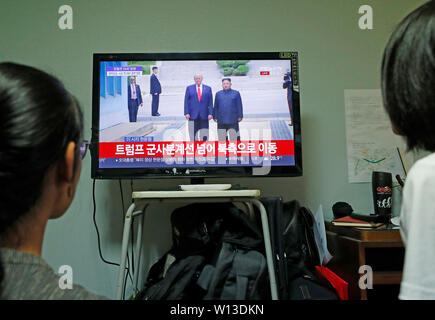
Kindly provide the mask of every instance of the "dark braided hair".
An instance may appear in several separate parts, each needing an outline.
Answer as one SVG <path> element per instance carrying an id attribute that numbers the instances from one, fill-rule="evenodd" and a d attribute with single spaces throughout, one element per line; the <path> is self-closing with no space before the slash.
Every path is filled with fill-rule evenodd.
<path id="1" fill-rule="evenodd" d="M 66 90 L 61 82 L 52 76 L 44 72 L 28 66 L 11 63 L 0 63 L 0 213 L 0 238 L 16 224 L 35 205 L 43 190 L 43 182 L 47 171 L 57 163 L 64 155 L 69 142 L 74 141 L 77 147 L 76 160 L 79 154 L 79 146 L 82 140 L 83 122 L 82 112 L 75 98 Z M 3 271 L 0 260 L 0 284 L 3 277 Z"/>

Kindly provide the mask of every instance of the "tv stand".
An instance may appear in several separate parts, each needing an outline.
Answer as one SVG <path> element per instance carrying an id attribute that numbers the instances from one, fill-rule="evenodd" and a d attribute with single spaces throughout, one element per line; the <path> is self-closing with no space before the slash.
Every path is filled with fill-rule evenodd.
<path id="1" fill-rule="evenodd" d="M 220 202 L 237 202 L 246 204 L 249 216 L 253 216 L 254 212 L 254 206 L 258 208 L 260 212 L 268 272 L 270 283 L 271 296 L 272 300 L 278 300 L 278 293 L 275 275 L 274 260 L 272 253 L 268 216 L 265 208 L 259 199 L 260 197 L 260 190 L 224 190 L 222 191 L 147 191 L 133 192 L 132 197 L 133 201 L 125 215 L 120 264 L 118 278 L 118 282 L 116 295 L 116 299 L 121 299 L 124 288 L 124 279 L 128 245 L 130 238 L 130 233 L 133 217 L 138 217 L 138 225 L 137 225 L 135 262 L 133 278 L 133 289 L 135 294 L 139 291 L 138 284 L 138 278 L 143 239 L 143 232 L 145 211 L 150 204 L 159 204 L 163 202 L 176 202 L 180 203 L 205 202 L 211 203 Z"/>

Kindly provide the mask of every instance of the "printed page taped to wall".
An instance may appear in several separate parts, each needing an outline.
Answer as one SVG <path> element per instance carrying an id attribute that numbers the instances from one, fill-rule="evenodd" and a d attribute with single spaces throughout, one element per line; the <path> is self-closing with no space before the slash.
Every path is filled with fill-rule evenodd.
<path id="1" fill-rule="evenodd" d="M 379 89 L 369 90 L 344 90 L 345 102 L 346 135 L 347 143 L 348 173 L 349 183 L 358 183 L 371 182 L 372 171 L 382 171 L 391 172 L 394 178 L 398 173 L 403 178 L 408 170 L 413 161 L 412 154 L 405 153 L 406 145 L 403 138 L 393 133 L 391 123 L 383 105 L 381 92 Z"/>

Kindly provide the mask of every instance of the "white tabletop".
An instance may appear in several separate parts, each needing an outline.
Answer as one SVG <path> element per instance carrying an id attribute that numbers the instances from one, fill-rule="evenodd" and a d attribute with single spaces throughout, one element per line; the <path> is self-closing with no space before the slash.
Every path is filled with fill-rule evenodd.
<path id="1" fill-rule="evenodd" d="M 204 191 L 137 191 L 132 193 L 132 199 L 153 199 L 186 198 L 222 198 L 245 197 L 256 198 L 260 197 L 260 190 L 222 190 L 218 191 L 214 190 L 208 190 Z"/>

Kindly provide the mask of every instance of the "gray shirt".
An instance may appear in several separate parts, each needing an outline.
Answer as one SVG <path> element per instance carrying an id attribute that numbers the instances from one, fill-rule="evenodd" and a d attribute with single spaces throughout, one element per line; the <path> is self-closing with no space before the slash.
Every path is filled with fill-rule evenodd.
<path id="1" fill-rule="evenodd" d="M 91 293 L 79 285 L 74 284 L 72 289 L 61 289 L 59 286 L 59 277 L 49 265 L 39 256 L 11 249 L 4 248 L 0 248 L 0 260 L 4 273 L 4 277 L 0 287 L 0 298 L 11 300 L 100 300 L 109 298 Z"/>

